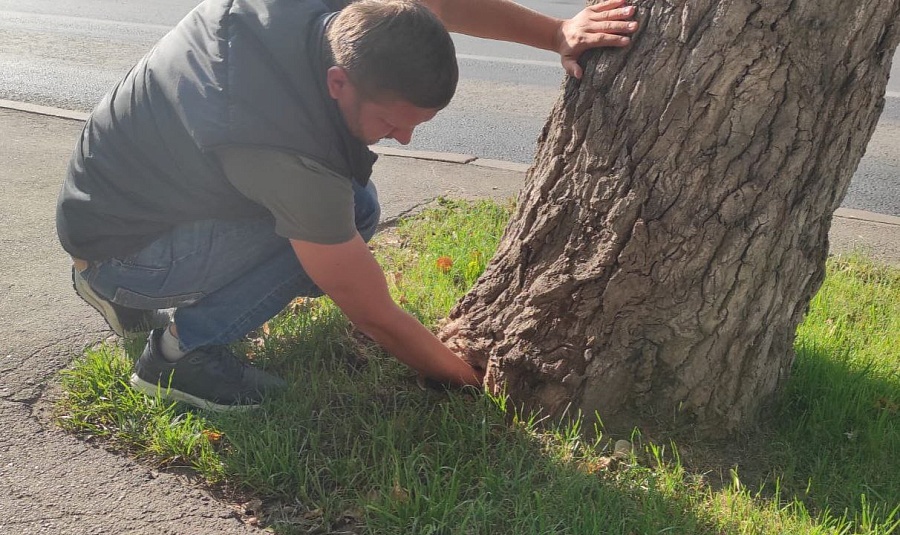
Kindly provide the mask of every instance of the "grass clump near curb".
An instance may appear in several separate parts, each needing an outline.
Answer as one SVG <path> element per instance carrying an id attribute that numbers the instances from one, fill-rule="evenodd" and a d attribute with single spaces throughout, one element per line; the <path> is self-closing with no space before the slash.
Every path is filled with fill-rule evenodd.
<path id="1" fill-rule="evenodd" d="M 62 377 L 65 393 L 59 401 L 60 424 L 160 465 L 190 467 L 210 482 L 260 499 L 245 512 L 278 533 L 468 534 L 709 533 L 890 533 L 899 527 L 900 424 L 896 405 L 900 396 L 900 272 L 855 259 L 830 260 L 828 277 L 798 335 L 795 367 L 763 453 L 753 456 L 763 483 L 743 482 L 740 465 L 732 474 L 732 484 L 716 489 L 680 461 L 676 445 L 644 442 L 638 434 L 630 438 L 637 447 L 630 453 L 614 455 L 609 437 L 587 441 L 579 426 L 593 425 L 588 418 L 562 428 L 537 427 L 533 418 L 517 414 L 503 399 L 463 392 L 423 392 L 416 386 L 412 373 L 358 335 L 335 306 L 326 299 L 296 301 L 241 347 L 255 363 L 283 376 L 292 387 L 257 411 L 217 415 L 135 394 L 126 384 L 139 349 L 105 346 L 87 351 Z M 443 202 L 384 234 L 374 246 L 396 300 L 428 325 L 434 325 L 477 278 L 496 247 L 510 208 L 490 203 Z"/>

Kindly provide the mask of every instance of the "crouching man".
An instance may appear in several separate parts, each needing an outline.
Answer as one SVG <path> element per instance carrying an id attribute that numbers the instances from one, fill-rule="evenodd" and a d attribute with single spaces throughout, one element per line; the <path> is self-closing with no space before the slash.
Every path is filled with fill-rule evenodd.
<path id="1" fill-rule="evenodd" d="M 447 105 L 455 92 L 458 76 L 454 47 L 446 28 L 558 50 L 569 73 L 580 75 L 577 56 L 589 46 L 625 46 L 634 11 L 617 0 L 586 9 L 568 21 L 551 19 L 504 0 L 362 0 L 346 5 L 339 0 L 207 0 L 195 9 L 148 53 L 93 111 L 76 146 L 58 202 L 57 227 L 62 246 L 73 258 L 72 282 L 79 295 L 100 312 L 119 335 L 150 329 L 149 339 L 130 380 L 134 388 L 216 410 L 259 405 L 266 393 L 283 386 L 282 380 L 241 360 L 227 347 L 280 312 L 294 297 L 329 295 L 355 325 L 400 360 L 432 379 L 463 385 L 479 385 L 483 376 L 391 300 L 383 273 L 366 246 L 379 220 L 378 197 L 370 178 L 375 157 L 367 146 L 387 137 L 408 144 L 415 129 Z M 160 309 L 175 309 L 173 318 L 157 313 Z"/>

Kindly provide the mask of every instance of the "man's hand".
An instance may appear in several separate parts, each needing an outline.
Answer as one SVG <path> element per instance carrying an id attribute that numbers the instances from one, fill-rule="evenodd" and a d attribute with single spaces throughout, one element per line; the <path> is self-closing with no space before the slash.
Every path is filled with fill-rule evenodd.
<path id="1" fill-rule="evenodd" d="M 570 19 L 562 20 L 534 11 L 511 0 L 419 0 L 430 8 L 440 19 L 449 31 L 485 38 L 519 43 L 560 53 L 564 69 L 571 75 L 581 79 L 582 70 L 576 61 L 585 50 L 597 47 L 623 47 L 630 43 L 630 35 L 637 31 L 638 23 L 632 20 L 637 10 L 632 6 L 626 6 L 626 0 L 602 0 L 597 4 L 586 8 Z"/>
<path id="2" fill-rule="evenodd" d="M 460 320 L 446 321 L 440 328 L 436 335 L 441 342 L 464 361 L 482 374 L 482 379 L 488 364 L 488 357 L 484 347 L 474 346 L 467 341 L 466 335 L 468 331 Z"/>
<path id="3" fill-rule="evenodd" d="M 383 272 L 361 237 L 357 234 L 352 240 L 340 244 L 326 245 L 298 240 L 290 240 L 296 255 L 311 280 L 331 298 L 357 328 L 379 344 L 398 359 L 424 375 L 439 381 L 461 386 L 468 385 L 481 386 L 484 373 L 474 368 L 451 351 L 433 334 L 412 316 L 399 308 L 391 298 Z"/>
<path id="4" fill-rule="evenodd" d="M 606 0 L 586 8 L 570 19 L 562 21 L 557 31 L 555 48 L 561 56 L 561 62 L 567 73 L 579 79 L 583 76 L 583 70 L 577 61 L 582 53 L 589 49 L 599 47 L 623 47 L 630 44 L 630 35 L 637 31 L 638 23 L 633 20 L 636 11 L 634 7 L 625 5 L 625 0 Z"/>

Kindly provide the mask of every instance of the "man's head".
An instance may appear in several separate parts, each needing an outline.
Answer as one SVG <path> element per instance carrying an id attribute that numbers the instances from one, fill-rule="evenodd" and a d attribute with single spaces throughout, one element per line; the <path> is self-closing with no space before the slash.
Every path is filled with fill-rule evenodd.
<path id="1" fill-rule="evenodd" d="M 404 144 L 408 143 L 415 127 L 431 118 L 451 100 L 459 79 L 453 43 L 443 25 L 427 7 L 411 0 L 358 0 L 342 10 L 328 26 L 326 37 L 333 61 L 327 75 L 329 94 L 336 100 L 348 126 L 354 135 L 370 144 L 386 137 L 393 138 Z"/>

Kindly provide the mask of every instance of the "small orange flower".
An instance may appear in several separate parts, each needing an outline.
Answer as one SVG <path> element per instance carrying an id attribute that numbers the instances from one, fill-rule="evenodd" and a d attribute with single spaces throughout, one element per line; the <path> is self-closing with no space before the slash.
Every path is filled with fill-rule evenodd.
<path id="1" fill-rule="evenodd" d="M 210 443 L 214 445 L 219 443 L 222 438 L 222 433 L 214 431 L 208 430 L 202 430 L 201 432 L 203 436 L 205 436 Z"/>
<path id="2" fill-rule="evenodd" d="M 437 259 L 436 263 L 438 270 L 444 273 L 449 272 L 451 268 L 453 263 L 452 259 L 448 256 L 442 256 Z"/>

